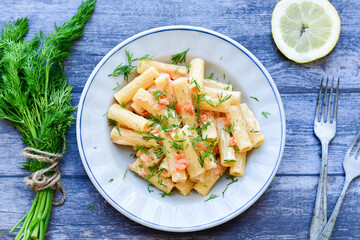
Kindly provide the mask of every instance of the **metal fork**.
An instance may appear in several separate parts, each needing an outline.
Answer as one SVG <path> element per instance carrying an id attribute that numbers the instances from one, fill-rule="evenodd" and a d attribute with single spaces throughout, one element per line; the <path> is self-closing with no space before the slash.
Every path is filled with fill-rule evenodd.
<path id="1" fill-rule="evenodd" d="M 330 218 L 325 227 L 318 238 L 318 240 L 325 240 L 330 239 L 335 223 L 337 217 L 344 198 L 347 190 L 350 184 L 356 177 L 360 176 L 360 155 L 357 159 L 356 156 L 360 148 L 360 142 L 357 146 L 352 156 L 351 153 L 360 135 L 360 131 L 359 131 L 350 147 L 347 152 L 344 159 L 343 163 L 343 167 L 345 172 L 345 182 L 341 193 L 339 197 L 333 212 Z"/>
<path id="2" fill-rule="evenodd" d="M 319 118 L 319 114 L 320 102 L 322 93 L 323 83 L 324 78 L 322 78 L 319 92 L 317 102 L 316 113 L 314 123 L 314 130 L 315 134 L 321 142 L 322 148 L 322 157 L 320 177 L 318 187 L 317 194 L 314 211 L 310 228 L 309 235 L 309 239 L 312 240 L 317 239 L 317 238 L 326 224 L 327 222 L 327 177 L 328 159 L 327 161 L 328 153 L 328 148 L 329 144 L 334 137 L 336 132 L 337 104 L 338 106 L 339 80 L 338 78 L 337 86 L 335 104 L 334 109 L 332 106 L 332 98 L 334 87 L 334 77 L 332 80 L 329 100 L 326 118 L 325 120 L 325 111 L 326 107 L 327 97 L 329 78 L 327 78 L 325 90 L 323 94 L 322 108 L 320 121 Z M 333 119 L 331 122 L 331 116 L 332 108 L 333 110 Z"/>

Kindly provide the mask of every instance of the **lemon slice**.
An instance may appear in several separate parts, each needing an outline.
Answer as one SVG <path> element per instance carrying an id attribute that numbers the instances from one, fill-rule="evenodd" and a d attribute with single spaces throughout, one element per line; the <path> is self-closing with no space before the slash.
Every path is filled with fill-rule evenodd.
<path id="1" fill-rule="evenodd" d="M 325 56 L 334 48 L 338 40 L 340 32 L 340 19 L 336 10 L 330 2 L 326 0 L 281 0 L 276 6 L 273 12 L 271 21 L 272 33 L 275 43 L 281 52 L 288 58 L 296 62 L 301 63 L 309 62 Z"/>

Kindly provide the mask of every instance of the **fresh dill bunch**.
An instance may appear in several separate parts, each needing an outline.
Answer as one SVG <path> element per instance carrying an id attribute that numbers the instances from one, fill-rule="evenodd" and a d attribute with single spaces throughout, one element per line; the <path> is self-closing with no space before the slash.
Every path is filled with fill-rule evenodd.
<path id="1" fill-rule="evenodd" d="M 41 31 L 28 42 L 23 39 L 28 31 L 28 18 L 20 18 L 13 23 L 9 23 L 3 27 L 0 42 L 0 114 L 0 118 L 8 120 L 22 133 L 22 139 L 27 146 L 54 153 L 58 153 L 62 150 L 65 133 L 74 119 L 73 115 L 74 109 L 71 105 L 72 93 L 72 87 L 68 84 L 62 63 L 70 55 L 71 43 L 82 35 L 85 23 L 92 15 L 95 5 L 95 1 L 91 0 L 82 3 L 77 14 L 61 26 L 55 26 L 56 32 L 45 36 Z M 23 163 L 24 168 L 30 171 L 36 171 L 47 166 L 49 164 L 30 159 L 28 163 Z"/>
<path id="2" fill-rule="evenodd" d="M 61 152 L 66 141 L 65 134 L 74 119 L 73 114 L 75 108 L 71 106 L 72 90 L 64 71 L 63 61 L 67 59 L 70 54 L 72 42 L 82 36 L 85 24 L 90 18 L 94 11 L 96 0 L 88 0 L 81 3 L 77 13 L 68 21 L 61 26 L 55 26 L 55 32 L 45 36 L 41 31 L 34 35 L 27 43 L 24 38 L 28 31 L 28 18 L 20 18 L 5 25 L 2 29 L 0 37 L 0 119 L 4 119 L 11 123 L 22 135 L 22 141 L 29 147 L 53 153 Z M 37 192 L 31 208 L 28 212 L 15 226 L 10 232 L 11 234 L 24 220 L 24 222 L 15 239 L 44 239 L 51 213 L 54 192 L 51 188 Z M 24 168 L 32 172 L 48 167 L 51 163 L 41 162 L 34 159 L 30 159 L 21 163 Z M 46 173 L 51 176 L 53 172 Z"/>

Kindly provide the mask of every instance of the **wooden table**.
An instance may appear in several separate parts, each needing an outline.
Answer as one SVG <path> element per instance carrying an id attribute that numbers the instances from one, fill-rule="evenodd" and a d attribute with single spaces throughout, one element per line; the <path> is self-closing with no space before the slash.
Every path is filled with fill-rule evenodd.
<path id="1" fill-rule="evenodd" d="M 105 54 L 123 40 L 141 31 L 160 26 L 181 24 L 199 26 L 220 32 L 239 42 L 254 54 L 268 70 L 278 87 L 285 107 L 287 127 L 287 140 L 283 159 L 275 179 L 262 197 L 248 210 L 234 219 L 220 226 L 200 232 L 179 234 L 153 230 L 138 224 L 128 219 L 109 205 L 95 189 L 85 172 L 78 154 L 74 124 L 67 134 L 70 147 L 61 165 L 62 181 L 68 193 L 66 203 L 61 207 L 54 208 L 48 231 L 48 239 L 160 239 L 164 238 L 181 239 L 226 239 L 307 239 L 308 232 L 315 200 L 320 168 L 321 154 L 320 145 L 313 132 L 313 119 L 319 82 L 322 76 L 330 76 L 341 77 L 341 89 L 339 103 L 337 135 L 331 144 L 329 150 L 328 205 L 330 215 L 344 181 L 344 173 L 342 167 L 342 159 L 355 134 L 360 128 L 359 113 L 360 99 L 359 88 L 360 74 L 360 5 L 357 0 L 332 1 L 342 20 L 342 29 L 338 44 L 328 56 L 312 63 L 300 65 L 286 59 L 277 49 L 272 39 L 270 26 L 271 16 L 276 0 L 251 1 L 217 0 L 212 1 L 200 0 L 147 1 L 135 0 L 113 1 L 98 0 L 95 14 L 86 26 L 84 36 L 75 44 L 71 59 L 66 62 L 66 72 L 70 82 L 74 87 L 73 105 L 77 105 L 84 85 L 92 70 Z M 0 228 L 5 230 L 0 239 L 13 237 L 7 233 L 29 208 L 35 195 L 22 183 L 23 179 L 28 173 L 20 169 L 19 162 L 25 160 L 19 155 L 24 146 L 20 140 L 20 134 L 7 122 L 0 120 Z M 54 22 L 61 24 L 75 13 L 81 0 L 51 0 L 47 1 L 25 0 L 0 0 L 0 25 L 20 17 L 28 16 L 30 28 L 27 39 L 41 28 L 46 34 L 54 30 Z M 333 233 L 333 239 L 360 239 L 360 182 L 356 181 L 352 184 L 345 200 Z M 96 207 L 92 210 L 87 208 L 92 203 Z"/>

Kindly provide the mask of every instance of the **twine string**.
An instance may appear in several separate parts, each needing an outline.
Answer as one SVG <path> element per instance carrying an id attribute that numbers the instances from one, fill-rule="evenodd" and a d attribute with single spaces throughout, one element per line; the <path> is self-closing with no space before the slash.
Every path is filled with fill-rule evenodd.
<path id="1" fill-rule="evenodd" d="M 51 163 L 49 167 L 42 169 L 32 173 L 31 175 L 24 178 L 25 184 L 32 190 L 36 192 L 46 189 L 52 189 L 56 191 L 60 191 L 62 194 L 62 199 L 58 202 L 53 202 L 53 205 L 60 206 L 64 204 L 66 197 L 66 191 L 61 183 L 60 178 L 61 180 L 61 174 L 58 168 L 59 161 L 63 158 L 66 146 L 65 140 L 63 148 L 62 153 L 56 154 L 44 151 L 29 147 L 24 148 L 22 152 L 22 157 L 30 159 L 35 159 L 40 162 L 44 162 Z M 48 176 L 45 174 L 51 172 L 54 174 Z"/>

